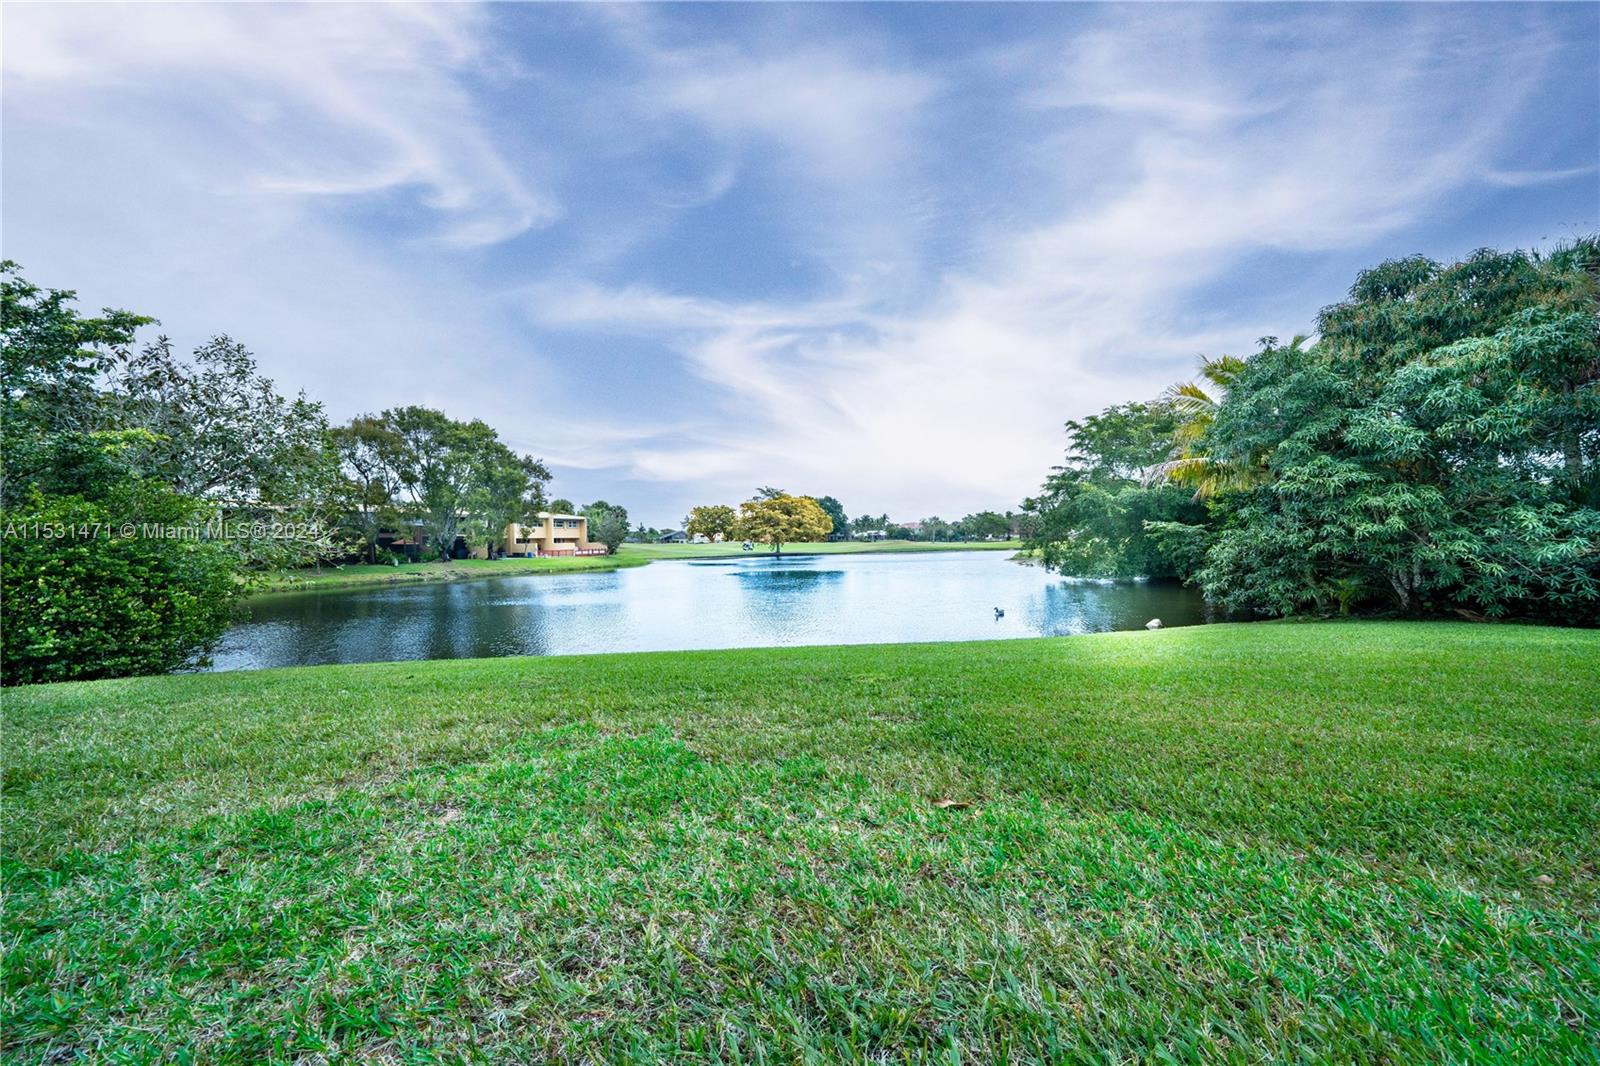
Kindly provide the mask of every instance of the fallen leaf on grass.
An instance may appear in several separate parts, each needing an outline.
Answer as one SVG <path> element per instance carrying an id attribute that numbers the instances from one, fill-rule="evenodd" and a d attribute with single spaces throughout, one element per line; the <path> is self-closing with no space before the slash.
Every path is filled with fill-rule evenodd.
<path id="1" fill-rule="evenodd" d="M 939 809 L 964 809 L 972 806 L 970 801 L 945 798 L 932 801 L 932 806 Z"/>

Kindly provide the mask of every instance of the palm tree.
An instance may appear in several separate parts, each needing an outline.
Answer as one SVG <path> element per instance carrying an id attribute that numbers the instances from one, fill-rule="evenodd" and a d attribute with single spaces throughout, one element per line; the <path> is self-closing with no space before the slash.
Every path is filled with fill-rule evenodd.
<path id="1" fill-rule="evenodd" d="M 1200 357 L 1199 380 L 1172 385 L 1159 398 L 1180 420 L 1173 439 L 1173 449 L 1169 460 L 1156 468 L 1151 481 L 1166 481 L 1195 488 L 1195 499 L 1203 500 L 1224 492 L 1247 488 L 1260 483 L 1266 476 L 1265 464 L 1257 458 L 1244 462 L 1205 453 L 1205 438 L 1227 393 L 1247 366 L 1246 360 L 1224 354 L 1214 358 Z M 1298 334 L 1287 347 L 1298 352 L 1308 337 Z"/>

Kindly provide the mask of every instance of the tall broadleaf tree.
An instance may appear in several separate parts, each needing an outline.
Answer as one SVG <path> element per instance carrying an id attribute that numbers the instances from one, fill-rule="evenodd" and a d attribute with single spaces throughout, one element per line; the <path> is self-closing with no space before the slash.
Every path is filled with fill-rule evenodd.
<path id="1" fill-rule="evenodd" d="M 212 515 L 210 504 L 176 493 L 142 462 L 162 442 L 145 428 L 116 426 L 109 418 L 102 376 L 151 319 L 119 310 L 92 317 L 78 314 L 71 291 L 42 289 L 24 280 L 15 264 L 0 264 L 0 453 L 4 458 L 4 480 L 0 487 L 0 523 L 8 533 L 0 559 L 0 602 L 4 607 L 4 626 L 0 628 L 0 682 L 6 685 L 155 673 L 200 660 L 225 627 L 239 590 L 238 557 L 225 542 L 200 536 L 146 536 L 144 526 L 198 530 Z"/>
<path id="2" fill-rule="evenodd" d="M 519 455 L 497 439 L 483 443 L 484 452 L 480 457 L 476 484 L 469 490 L 468 499 L 474 533 L 493 549 L 510 523 L 528 521 L 545 506 L 545 487 L 551 479 L 551 473 L 542 461 L 527 455 Z"/>
<path id="3" fill-rule="evenodd" d="M 99 384 L 108 366 L 134 344 L 138 330 L 155 319 L 108 307 L 98 316 L 83 316 L 72 306 L 77 295 L 69 290 L 44 289 L 27 281 L 15 261 L 0 262 L 0 435 L 0 505 L 8 505 L 24 497 L 37 478 L 51 476 L 58 464 L 57 448 L 91 448 L 87 435 L 106 429 Z"/>
<path id="4" fill-rule="evenodd" d="M 607 555 L 615 554 L 628 535 L 629 519 L 627 510 L 623 507 L 600 500 L 583 507 L 582 515 L 588 520 L 588 540 L 605 545 Z"/>
<path id="5" fill-rule="evenodd" d="M 421 527 L 428 550 L 447 558 L 463 527 L 474 492 L 478 490 L 487 464 L 497 458 L 490 445 L 496 442 L 495 432 L 482 421 L 461 422 L 450 419 L 442 412 L 422 406 L 405 406 L 384 411 L 380 417 L 387 432 L 381 443 L 381 454 L 400 485 L 407 512 Z"/>
<path id="6" fill-rule="evenodd" d="M 685 532 L 692 536 L 701 535 L 713 540 L 719 538 L 728 539 L 735 535 L 738 520 L 737 513 L 732 507 L 725 505 L 700 505 L 692 508 L 685 520 Z"/>
<path id="7" fill-rule="evenodd" d="M 1152 536 L 1151 523 L 1190 525 L 1204 520 L 1204 511 L 1191 492 L 1175 485 L 1151 483 L 1171 453 L 1180 417 L 1168 404 L 1134 402 L 1113 406 L 1100 413 L 1066 423 L 1068 446 L 1065 461 L 1045 482 L 1039 495 L 1023 503 L 1033 519 L 1027 544 L 1048 568 L 1080 576 L 1174 578 L 1189 577 L 1194 564 L 1193 552 L 1172 552 L 1173 538 Z"/>
<path id="8" fill-rule="evenodd" d="M 842 504 L 835 498 L 831 496 L 815 497 L 819 506 L 828 516 L 832 524 L 832 534 L 844 536 L 850 532 L 850 523 Z"/>
<path id="9" fill-rule="evenodd" d="M 818 541 L 824 539 L 832 530 L 831 520 L 814 499 L 779 492 L 775 495 L 761 495 L 741 505 L 737 532 L 748 539 L 768 545 L 774 554 L 780 554 L 783 543 Z"/>
<path id="10" fill-rule="evenodd" d="M 340 464 L 339 494 L 345 527 L 359 542 L 362 556 L 370 562 L 376 562 L 379 537 L 386 530 L 394 528 L 402 520 L 398 506 L 401 488 L 398 476 L 385 460 L 398 446 L 383 421 L 370 415 L 354 417 L 349 424 L 332 430 L 330 435 Z"/>

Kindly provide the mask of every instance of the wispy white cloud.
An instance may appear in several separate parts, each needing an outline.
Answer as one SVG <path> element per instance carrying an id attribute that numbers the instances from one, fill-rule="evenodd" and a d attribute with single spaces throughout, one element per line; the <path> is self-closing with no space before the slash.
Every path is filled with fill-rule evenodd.
<path id="1" fill-rule="evenodd" d="M 1361 263 L 1415 249 L 1390 244 L 1477 191 L 1539 189 L 1595 172 L 1590 160 L 1519 153 L 1511 147 L 1574 49 L 1545 9 L 1504 9 L 1468 22 L 1440 8 L 1066 7 L 1009 29 L 1006 7 L 959 11 L 983 39 L 904 31 L 922 10 L 743 7 L 219 5 L 8 7 L 4 61 L 6 252 L 88 298 L 153 311 L 194 332 L 225 328 L 252 342 L 280 381 L 327 399 L 336 414 L 417 401 L 492 422 L 515 444 L 573 472 L 562 495 L 639 494 L 648 521 L 770 482 L 904 515 L 1014 504 L 1059 456 L 1062 420 L 1160 390 L 1202 352 L 1239 351 L 1263 333 L 1299 330 L 1333 293 L 1278 276 L 1270 298 L 1244 301 L 1241 271 L 1260 261 Z"/>
<path id="2" fill-rule="evenodd" d="M 968 235 L 985 249 L 976 267 L 949 272 L 913 307 L 894 307 L 894 293 L 858 283 L 823 299 L 759 305 L 728 304 L 632 287 L 542 289 L 539 314 L 657 336 L 680 351 L 688 368 L 729 393 L 691 446 L 640 445 L 634 465 L 648 476 L 737 485 L 776 480 L 904 506 L 941 497 L 959 506 L 1011 503 L 1032 488 L 1059 450 L 1060 421 L 1109 403 L 1147 395 L 1187 371 L 1192 356 L 1308 325 L 1223 314 L 1198 327 L 1185 301 L 1244 257 L 1263 251 L 1317 252 L 1365 245 L 1409 225 L 1456 189 L 1487 179 L 1509 126 L 1527 103 L 1554 42 L 1546 33 L 1466 39 L 1435 18 L 1421 18 L 1399 35 L 1342 24 L 1245 29 L 1211 9 L 1171 19 L 1117 12 L 1091 33 L 1065 42 L 1017 97 L 1018 107 L 1060 110 L 1065 127 L 1049 151 L 1072 147 L 1077 118 L 1111 113 L 1129 177 L 1121 186 L 1001 232 Z M 893 141 L 904 129 L 891 107 L 847 128 L 850 142 Z M 725 128 L 749 117 L 741 104 L 706 90 L 704 120 Z M 814 147 L 812 129 L 776 120 L 760 128 L 762 137 L 792 137 L 797 153 Z M 1085 155 L 1098 156 L 1102 126 L 1081 124 Z M 750 83 L 801 78 L 783 63 Z M 1351 45 L 1328 55 L 1328 31 Z"/>
<path id="3" fill-rule="evenodd" d="M 43 97 L 68 114 L 79 101 L 123 93 L 176 126 L 187 124 L 190 139 L 228 148 L 208 158 L 214 180 L 228 181 L 242 194 L 253 188 L 290 196 L 319 198 L 415 189 L 425 206 L 445 219 L 436 235 L 453 245 L 490 244 L 552 221 L 560 212 L 552 197 L 528 186 L 505 162 L 459 74 L 490 63 L 481 43 L 481 12 L 469 5 L 300 5 L 142 4 L 99 6 L 91 15 L 71 5 L 20 5 L 7 10 L 8 29 L 16 45 L 6 49 L 6 94 Z"/>
<path id="4" fill-rule="evenodd" d="M 1482 179 L 1493 185 L 1516 188 L 1566 181 L 1600 173 L 1600 164 L 1583 166 L 1543 169 L 1498 169 L 1486 171 Z"/>

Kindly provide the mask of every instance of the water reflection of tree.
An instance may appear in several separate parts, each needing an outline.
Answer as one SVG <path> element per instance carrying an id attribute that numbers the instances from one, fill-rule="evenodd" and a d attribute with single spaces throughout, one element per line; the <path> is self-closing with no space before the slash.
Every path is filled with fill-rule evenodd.
<path id="1" fill-rule="evenodd" d="M 742 568 L 733 575 L 737 580 L 740 594 L 739 613 L 742 624 L 773 638 L 785 638 L 805 631 L 807 621 L 825 621 L 816 611 L 816 600 L 819 594 L 843 579 L 843 570 L 795 567 L 778 568 Z"/>

